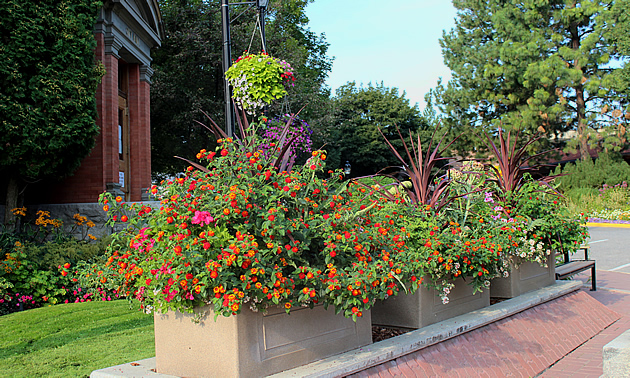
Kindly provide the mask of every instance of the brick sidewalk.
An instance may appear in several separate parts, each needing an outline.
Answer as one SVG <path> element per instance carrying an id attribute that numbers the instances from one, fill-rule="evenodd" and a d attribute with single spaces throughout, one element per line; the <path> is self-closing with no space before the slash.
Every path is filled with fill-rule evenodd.
<path id="1" fill-rule="evenodd" d="M 602 347 L 630 328 L 630 274 L 604 271 L 597 271 L 599 288 L 597 292 L 590 292 L 585 286 L 582 290 L 607 307 L 621 315 L 621 318 L 594 337 L 559 361 L 540 376 L 546 378 L 576 377 L 598 377 L 603 374 L 602 365 Z"/>
<path id="2" fill-rule="evenodd" d="M 598 271 L 598 292 L 590 292 L 586 286 L 581 290 L 462 335 L 355 374 L 350 377 L 389 377 L 394 376 L 417 377 L 529 377 L 538 376 L 546 378 L 563 377 L 599 377 L 602 373 L 602 350 L 603 346 L 630 328 L 630 274 L 614 272 Z M 588 277 L 578 277 L 585 281 Z"/>

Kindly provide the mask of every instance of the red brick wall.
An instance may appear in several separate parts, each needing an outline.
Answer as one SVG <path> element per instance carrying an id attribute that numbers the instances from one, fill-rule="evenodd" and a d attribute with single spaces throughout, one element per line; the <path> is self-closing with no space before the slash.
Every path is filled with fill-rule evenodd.
<path id="1" fill-rule="evenodd" d="M 97 41 L 96 59 L 102 61 L 107 72 L 98 87 L 96 95 L 98 116 L 96 121 L 101 130 L 95 141 L 95 146 L 91 152 L 83 161 L 81 166 L 74 175 L 56 183 L 47 182 L 30 188 L 27 200 L 32 203 L 83 203 L 96 202 L 99 196 L 106 188 L 106 183 L 118 183 L 119 164 L 118 147 L 118 59 L 112 55 L 105 54 L 103 33 L 94 33 Z M 130 136 L 130 168 L 129 177 L 130 201 L 141 201 L 141 189 L 149 187 L 151 182 L 150 159 L 150 84 L 140 80 L 139 65 L 129 64 L 129 90 L 128 97 Z"/>

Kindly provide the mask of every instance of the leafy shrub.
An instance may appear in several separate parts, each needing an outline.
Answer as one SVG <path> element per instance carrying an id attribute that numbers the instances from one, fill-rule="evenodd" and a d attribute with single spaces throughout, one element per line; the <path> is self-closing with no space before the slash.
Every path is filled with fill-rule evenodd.
<path id="1" fill-rule="evenodd" d="M 104 238 L 95 242 L 89 242 L 69 236 L 80 229 L 84 239 L 88 239 L 88 230 L 95 225 L 79 214 L 74 215 L 74 223 L 67 228 L 63 228 L 63 222 L 57 219 L 51 219 L 49 213 L 40 210 L 32 224 L 26 222 L 19 230 L 10 232 L 5 228 L 1 229 L 0 239 L 0 315 L 12 312 L 41 306 L 45 304 L 52 304 L 92 300 L 93 294 L 86 295 L 86 291 L 79 286 L 76 277 L 67 276 L 72 266 L 83 261 L 93 260 L 104 254 L 109 238 Z M 26 217 L 26 208 L 13 209 L 15 216 Z"/>
<path id="2" fill-rule="evenodd" d="M 556 167 L 555 174 L 561 173 L 565 175 L 556 179 L 560 185 L 559 189 L 564 192 L 577 188 L 600 188 L 605 184 L 609 186 L 614 186 L 620 184 L 624 181 L 630 181 L 630 165 L 624 161 L 619 153 L 602 153 L 596 160 L 589 159 L 566 164 L 564 168 Z"/>
<path id="3" fill-rule="evenodd" d="M 628 213 L 630 213 L 630 191 L 625 181 L 620 184 L 613 186 L 605 185 L 598 189 L 592 188 L 574 188 L 566 192 L 563 202 L 569 213 L 575 216 L 583 214 L 590 218 L 596 218 L 610 220 L 628 220 Z"/>

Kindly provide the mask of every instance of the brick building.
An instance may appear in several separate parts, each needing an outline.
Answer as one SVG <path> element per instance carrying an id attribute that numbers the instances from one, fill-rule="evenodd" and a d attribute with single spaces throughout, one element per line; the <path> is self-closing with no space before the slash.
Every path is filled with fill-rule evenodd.
<path id="1" fill-rule="evenodd" d="M 29 186 L 29 202 L 44 204 L 95 203 L 102 192 L 111 191 L 124 197 L 126 201 L 139 201 L 146 198 L 146 191 L 151 186 L 150 115 L 150 82 L 152 73 L 150 52 L 152 48 L 159 46 L 164 34 L 157 0 L 105 0 L 94 29 L 94 33 L 97 43 L 96 58 L 104 64 L 106 72 L 96 93 L 98 114 L 97 123 L 101 129 L 93 149 L 83 161 L 80 168 L 71 176 L 59 182 L 43 183 Z"/>

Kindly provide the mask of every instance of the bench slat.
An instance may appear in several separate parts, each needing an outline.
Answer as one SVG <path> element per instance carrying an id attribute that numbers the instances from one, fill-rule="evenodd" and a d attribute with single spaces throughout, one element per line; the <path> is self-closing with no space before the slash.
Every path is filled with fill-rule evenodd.
<path id="1" fill-rule="evenodd" d="M 573 261 L 566 264 L 561 264 L 563 265 L 556 266 L 556 274 L 559 276 L 564 276 L 568 274 L 573 274 L 589 269 L 595 265 L 595 261 Z"/>

